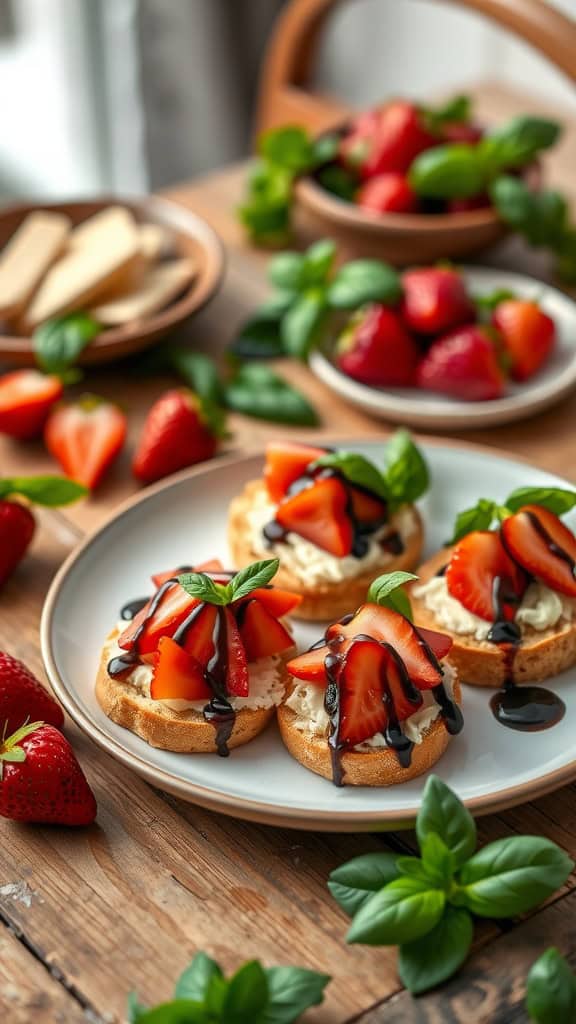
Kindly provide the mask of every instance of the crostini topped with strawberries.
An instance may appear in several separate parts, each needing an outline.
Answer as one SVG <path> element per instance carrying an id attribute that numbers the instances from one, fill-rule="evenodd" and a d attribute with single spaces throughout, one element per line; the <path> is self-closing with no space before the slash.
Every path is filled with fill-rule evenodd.
<path id="1" fill-rule="evenodd" d="M 400 430 L 387 445 L 385 463 L 381 468 L 361 454 L 283 441 L 268 444 L 263 479 L 249 482 L 242 493 L 230 504 L 229 541 L 235 563 L 241 566 L 270 552 L 280 560 L 278 583 L 304 598 L 293 614 L 299 617 L 318 620 L 334 618 L 362 600 L 371 581 L 384 568 L 409 570 L 417 563 L 422 547 L 422 523 L 413 502 L 427 490 L 429 479 L 425 460 L 406 432 Z"/>
<path id="2" fill-rule="evenodd" d="M 227 571 L 217 559 L 195 567 L 184 567 L 152 577 L 157 590 L 150 599 L 128 603 L 122 611 L 123 620 L 108 638 L 103 654 L 95 692 L 102 707 L 109 717 L 140 735 L 152 745 L 182 752 L 216 751 L 224 757 L 232 747 L 248 742 L 264 728 L 284 694 L 285 675 L 283 658 L 294 648 L 293 637 L 281 620 L 299 604 L 301 597 L 270 585 L 279 564 L 273 559 L 253 564 L 237 573 Z"/>
<path id="3" fill-rule="evenodd" d="M 398 572 L 378 577 L 368 590 L 367 603 L 328 627 L 324 635 L 309 651 L 289 661 L 287 667 L 292 678 L 287 698 L 277 713 L 283 740 L 294 757 L 311 770 L 333 780 L 335 784 L 388 785 L 408 780 L 429 769 L 446 749 L 450 735 L 460 731 L 463 723 L 458 704 L 460 693 L 456 674 L 447 659 L 452 645 L 451 637 L 415 626 L 411 621 L 409 598 L 397 588 L 415 576 Z"/>

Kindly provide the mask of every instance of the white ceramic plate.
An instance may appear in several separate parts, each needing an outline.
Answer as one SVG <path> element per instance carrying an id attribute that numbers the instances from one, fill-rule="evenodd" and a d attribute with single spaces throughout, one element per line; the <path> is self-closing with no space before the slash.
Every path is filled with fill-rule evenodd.
<path id="1" fill-rule="evenodd" d="M 471 291 L 476 294 L 488 294 L 498 288 L 510 289 L 522 297 L 537 298 L 543 308 L 557 322 L 558 344 L 549 362 L 535 377 L 523 384 L 511 384 L 505 397 L 493 401 L 467 402 L 414 388 L 394 388 L 387 390 L 359 383 L 340 371 L 323 351 L 316 351 L 311 355 L 310 368 L 327 386 L 351 403 L 374 415 L 393 422 L 436 430 L 471 429 L 492 426 L 530 417 L 559 401 L 576 387 L 576 304 L 559 290 L 527 276 L 491 268 L 463 267 L 463 274 Z"/>
<path id="2" fill-rule="evenodd" d="M 42 650 L 50 681 L 69 714 L 103 749 L 155 785 L 191 801 L 240 817 L 278 825 L 337 831 L 399 827 L 412 821 L 419 807 L 425 776 L 392 788 L 339 788 L 306 770 L 288 755 L 274 726 L 249 745 L 233 751 L 228 760 L 212 755 L 180 755 L 155 749 L 106 718 L 96 702 L 93 687 L 102 644 L 126 601 L 150 593 L 149 574 L 176 565 L 218 556 L 227 561 L 226 523 L 228 504 L 248 480 L 261 474 L 262 457 L 223 459 L 197 471 L 189 471 L 161 484 L 124 508 L 67 560 L 50 588 L 42 621 Z M 465 729 L 434 769 L 478 814 L 528 800 L 576 777 L 576 670 L 551 681 L 568 707 L 564 719 L 549 731 L 522 734 L 498 725 L 488 708 L 489 692 L 466 686 L 464 697 Z M 421 504 L 427 528 L 427 556 L 445 541 L 456 513 L 480 495 L 503 499 L 513 488 L 530 484 L 567 485 L 553 476 L 473 447 L 459 449 L 426 445 L 434 482 L 431 493 Z M 303 649 L 322 634 L 321 624 L 296 626 L 297 641 Z M 381 456 L 382 444 L 373 441 L 345 445 L 372 458 Z"/>

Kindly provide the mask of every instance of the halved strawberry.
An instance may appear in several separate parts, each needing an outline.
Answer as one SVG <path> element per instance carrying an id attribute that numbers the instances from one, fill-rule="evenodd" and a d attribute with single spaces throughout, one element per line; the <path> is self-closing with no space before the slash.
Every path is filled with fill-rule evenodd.
<path id="1" fill-rule="evenodd" d="M 254 599 L 252 593 L 243 610 L 240 627 L 240 631 L 248 662 L 277 654 L 294 646 L 294 639 L 280 621 L 271 614 L 258 599 Z"/>
<path id="2" fill-rule="evenodd" d="M 51 408 L 60 398 L 63 392 L 63 384 L 58 376 L 44 374 L 35 369 L 23 369 L 8 373 L 0 377 L 0 432 L 19 439 L 30 439 L 41 433 Z"/>
<path id="3" fill-rule="evenodd" d="M 576 538 L 570 529 L 563 524 L 555 514 L 538 505 L 528 505 L 512 516 L 504 520 L 501 528 L 503 542 L 511 557 L 531 574 L 554 590 L 571 597 L 576 597 Z"/>
<path id="4" fill-rule="evenodd" d="M 382 499 L 359 488 L 350 486 L 349 490 L 354 518 L 359 524 L 364 525 L 372 524 L 380 521 L 385 522 L 387 518 L 387 503 Z"/>
<path id="5" fill-rule="evenodd" d="M 233 614 L 229 607 L 223 607 L 223 620 L 226 627 L 226 637 L 228 656 L 227 687 L 229 694 L 242 697 L 248 696 L 249 690 L 249 674 L 246 654 L 240 631 Z"/>
<path id="6" fill-rule="evenodd" d="M 127 427 L 126 416 L 115 404 L 91 395 L 83 395 L 76 401 L 61 405 L 51 412 L 46 424 L 44 438 L 49 452 L 59 461 L 66 475 L 92 489 L 96 487 L 120 452 L 125 442 Z"/>
<path id="7" fill-rule="evenodd" d="M 275 618 L 278 619 L 288 614 L 302 602 L 304 596 L 271 586 L 270 588 L 257 588 L 249 594 L 249 600 L 258 600 L 263 607 Z"/>
<path id="8" fill-rule="evenodd" d="M 205 681 L 202 668 L 194 658 L 170 638 L 166 636 L 160 639 L 155 657 L 154 672 L 150 688 L 150 697 L 155 700 L 167 699 L 196 700 L 209 700 L 212 695 L 210 689 Z"/>
<path id="9" fill-rule="evenodd" d="M 517 607 L 527 586 L 526 575 L 508 555 L 503 545 L 499 532 L 474 531 L 458 542 L 452 552 L 445 576 L 449 593 L 469 611 L 487 621 L 493 622 L 502 614 L 507 621 L 512 621 Z M 498 603 L 495 584 L 497 579 L 501 579 L 500 592 L 501 609 L 497 608 Z"/>
<path id="10" fill-rule="evenodd" d="M 268 444 L 266 451 L 266 457 L 264 473 L 264 479 L 271 499 L 277 504 L 285 495 L 290 485 L 302 475 L 309 464 L 326 454 L 326 449 L 287 441 L 279 441 Z"/>
<path id="11" fill-rule="evenodd" d="M 339 703 L 340 707 L 338 737 L 341 746 L 352 747 L 368 739 L 386 728 L 388 716 L 384 701 L 384 689 L 382 675 L 387 669 L 387 663 L 391 658 L 378 642 L 358 640 L 352 643 L 346 654 L 339 676 Z"/>
<path id="12" fill-rule="evenodd" d="M 163 636 L 172 636 L 174 632 L 196 605 L 200 603 L 198 599 L 187 594 L 179 584 L 175 583 L 165 590 L 152 617 L 148 620 L 151 602 L 157 599 L 157 595 L 148 602 L 127 626 L 118 640 L 119 646 L 126 650 L 131 650 L 134 642 L 134 637 L 144 621 L 147 620 L 142 633 L 138 639 L 138 650 L 140 654 L 145 655 L 152 653 L 157 649 L 159 641 Z"/>
<path id="13" fill-rule="evenodd" d="M 353 544 L 353 526 L 347 513 L 348 499 L 345 485 L 335 477 L 317 480 L 312 486 L 281 502 L 276 513 L 276 520 L 286 529 L 292 531 L 324 550 L 338 557 L 343 557 L 351 552 Z"/>
<path id="14" fill-rule="evenodd" d="M 219 559 L 213 559 L 194 566 L 190 571 L 206 573 L 210 575 L 215 573 L 224 572 L 224 567 Z M 181 567 L 178 567 L 170 571 L 166 571 L 152 575 L 151 579 L 157 588 L 169 579 L 179 575 L 186 570 Z"/>
<path id="15" fill-rule="evenodd" d="M 351 621 L 345 624 L 335 623 L 328 628 L 326 636 L 330 639 L 341 635 L 349 639 L 362 634 L 387 643 L 398 653 L 405 665 L 410 678 L 419 689 L 429 689 L 439 684 L 442 678 L 434 659 L 430 657 L 421 639 L 425 639 L 411 622 L 397 611 L 370 603 L 360 607 Z M 446 642 L 443 636 L 438 646 L 440 650 L 446 651 Z M 442 634 L 434 634 L 432 641 L 436 644 L 436 637 Z"/>

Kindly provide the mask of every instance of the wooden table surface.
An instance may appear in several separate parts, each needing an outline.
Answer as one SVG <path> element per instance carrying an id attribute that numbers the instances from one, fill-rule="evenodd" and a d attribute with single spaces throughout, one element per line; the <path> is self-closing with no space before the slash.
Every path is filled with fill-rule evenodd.
<path id="1" fill-rule="evenodd" d="M 302 964 L 334 975 L 324 1005 L 305 1019 L 329 1024 L 396 1022 L 507 1022 L 527 1020 L 522 1005 L 527 967 L 551 942 L 576 959 L 576 898 L 574 878 L 550 903 L 520 922 L 477 925 L 474 954 L 458 977 L 437 992 L 414 1001 L 397 980 L 394 950 L 344 946 L 346 919 L 325 889 L 328 871 L 352 856 L 374 849 L 410 850 L 415 842 L 411 833 L 376 836 L 302 833 L 239 822 L 192 806 L 156 791 L 101 752 L 69 721 L 66 726 L 99 802 L 97 825 L 78 832 L 0 823 L 0 1007 L 14 1024 L 122 1022 L 127 991 L 134 988 L 146 1004 L 168 998 L 176 975 L 200 948 L 231 970 L 247 957 L 259 957 L 267 964 Z M 69 551 L 136 489 L 128 470 L 130 454 L 147 408 L 170 381 L 140 377 L 112 368 L 89 374 L 89 389 L 122 401 L 130 416 L 130 439 L 125 453 L 95 498 L 66 510 L 39 513 L 40 527 L 31 554 L 0 594 L 0 645 L 42 675 L 38 627 L 43 600 L 52 577 Z M 191 345 L 217 352 L 266 291 L 263 272 L 267 257 L 248 249 L 231 212 L 238 199 L 243 169 L 233 168 L 171 191 L 172 197 L 203 215 L 215 226 L 227 246 L 227 275 L 219 295 L 184 332 Z M 455 436 L 507 450 L 576 481 L 576 395 L 531 422 Z M 481 842 L 517 832 L 545 834 L 576 856 L 576 787 L 572 784 L 534 803 L 479 821 Z M 280 370 L 312 399 L 322 414 L 323 427 L 313 435 L 383 436 L 387 427 L 346 406 L 300 366 L 285 364 Z M 0 475 L 17 475 L 55 470 L 40 444 L 19 445 L 0 438 Z M 576 199 L 576 124 L 548 162 L 550 179 Z M 233 415 L 230 448 L 241 452 L 259 446 L 265 438 L 291 433 L 287 429 Z M 489 119 L 539 106 L 501 88 L 486 86 L 479 93 L 479 113 Z M 548 276 L 546 260 L 508 242 L 489 258 L 496 264 Z"/>

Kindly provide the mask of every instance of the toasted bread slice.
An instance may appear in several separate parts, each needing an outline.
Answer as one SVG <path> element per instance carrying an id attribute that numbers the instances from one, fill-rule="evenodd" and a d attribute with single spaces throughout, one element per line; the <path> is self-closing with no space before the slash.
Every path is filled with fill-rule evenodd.
<path id="1" fill-rule="evenodd" d="M 434 614 L 425 606 L 424 599 L 414 596 L 415 583 L 411 589 L 411 599 L 415 624 L 452 635 L 453 645 L 450 651 L 450 660 L 456 667 L 463 682 L 485 687 L 501 688 L 507 680 L 518 684 L 542 681 L 563 671 L 576 663 L 576 622 L 567 623 L 548 629 L 540 631 L 528 626 L 522 626 L 523 640 L 516 650 L 513 658 L 508 659 L 504 649 L 486 640 L 478 640 L 471 636 L 453 633 L 437 620 Z M 425 583 L 449 562 L 452 548 L 447 547 L 438 552 L 418 569 L 419 583 Z"/>
<path id="2" fill-rule="evenodd" d="M 425 731 L 421 743 L 413 744 L 411 764 L 406 768 L 402 767 L 394 750 L 388 747 L 377 748 L 366 751 L 347 751 L 342 754 L 343 784 L 348 785 L 371 786 L 390 786 L 406 782 L 430 770 L 445 752 L 452 737 L 447 731 L 441 718 L 436 718 Z M 283 703 L 278 709 L 278 722 L 283 741 L 291 755 L 310 771 L 332 780 L 332 766 L 331 755 L 326 737 L 313 735 L 296 728 L 297 714 Z M 461 690 L 456 673 L 453 682 L 453 699 L 461 705 Z"/>
<path id="3" fill-rule="evenodd" d="M 303 595 L 302 603 L 290 614 L 298 618 L 317 621 L 334 620 L 355 609 L 366 600 L 366 593 L 372 581 L 381 573 L 401 570 L 410 571 L 415 567 L 422 553 L 423 537 L 422 520 L 414 506 L 415 530 L 407 540 L 404 552 L 392 557 L 383 550 L 381 564 L 372 565 L 370 569 L 357 576 L 339 581 L 308 584 L 304 582 L 283 564 L 280 554 L 280 567 L 274 581 L 276 586 Z M 247 523 L 247 514 L 265 485 L 261 479 L 246 483 L 244 491 L 231 502 L 228 529 L 228 541 L 234 563 L 239 569 L 264 556 L 253 549 Z"/>
<path id="4" fill-rule="evenodd" d="M 109 654 L 104 647 L 96 680 L 96 696 L 101 708 L 111 720 L 133 732 L 152 746 L 180 753 L 217 753 L 214 726 L 205 720 L 202 713 L 192 709 L 180 712 L 174 710 L 162 701 L 153 700 L 129 682 L 113 678 L 108 674 L 107 667 Z M 273 706 L 263 709 L 243 708 L 237 711 L 233 729 L 227 745 L 231 749 L 248 743 L 261 733 L 274 717 L 277 709 Z M 114 630 L 108 642 L 117 638 L 118 633 Z M 295 653 L 292 649 L 285 654 L 287 659 Z"/>

